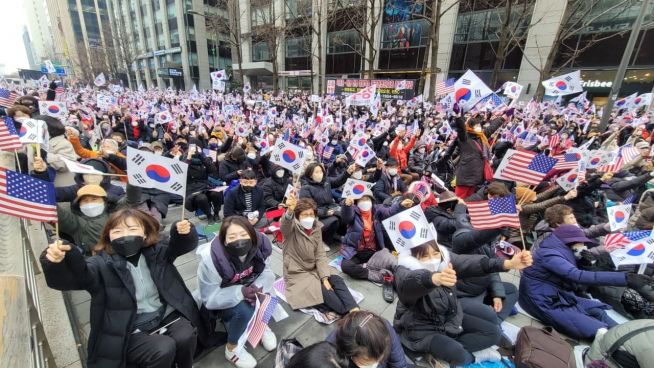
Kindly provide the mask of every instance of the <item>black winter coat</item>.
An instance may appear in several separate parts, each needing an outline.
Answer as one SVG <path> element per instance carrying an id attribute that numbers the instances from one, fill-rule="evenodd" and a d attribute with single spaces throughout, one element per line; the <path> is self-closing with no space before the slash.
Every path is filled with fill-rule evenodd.
<path id="1" fill-rule="evenodd" d="M 226 191 L 223 212 L 225 218 L 234 215 L 245 216 L 246 205 L 244 192 L 241 190 L 241 186 L 238 185 Z M 263 192 L 261 188 L 257 186 L 252 190 L 252 211 L 259 211 L 259 218 L 263 217 L 266 209 Z"/>
<path id="2" fill-rule="evenodd" d="M 346 182 L 350 175 L 346 171 L 338 177 L 333 178 L 331 177 L 323 178 L 322 182 L 318 183 L 315 182 L 311 179 L 303 178 L 302 186 L 299 195 L 300 198 L 312 198 L 316 203 L 318 207 L 317 210 L 317 214 L 318 218 L 325 218 L 330 207 L 335 207 L 336 204 L 332 195 L 332 188 L 338 188 Z"/>
<path id="3" fill-rule="evenodd" d="M 195 154 L 191 160 L 187 160 L 188 166 L 186 192 L 187 196 L 204 191 L 209 189 L 208 177 L 215 172 L 215 168 L 211 159 L 200 154 Z"/>
<path id="4" fill-rule="evenodd" d="M 392 180 L 396 180 L 397 191 L 404 193 L 408 190 L 404 182 L 398 174 L 392 178 L 385 173 L 381 172 L 383 173 L 379 173 L 378 179 L 372 187 L 372 191 L 376 201 L 383 203 L 387 199 L 391 198 L 391 194 L 394 192 Z"/>
<path id="5" fill-rule="evenodd" d="M 41 255 L 40 259 L 47 284 L 51 288 L 59 290 L 87 290 L 91 295 L 90 323 L 91 327 L 88 343 L 88 367 L 125 367 L 127 347 L 134 328 L 133 323 L 137 313 L 134 282 L 128 269 L 125 258 L 116 254 L 112 255 L 103 252 L 97 255 L 86 259 L 74 246 L 61 263 L 53 263 L 47 260 L 45 250 Z M 162 302 L 172 307 L 186 318 L 197 328 L 200 341 L 207 347 L 209 332 L 205 327 L 194 299 L 173 263 L 176 258 L 195 249 L 198 243 L 198 236 L 194 227 L 188 235 L 177 234 L 175 223 L 171 227 L 170 241 L 163 241 L 142 250 Z"/>
<path id="6" fill-rule="evenodd" d="M 466 132 L 465 123 L 462 119 L 458 118 L 455 123 L 455 127 L 457 131 L 457 138 L 456 143 L 459 149 L 459 159 L 455 169 L 456 181 L 457 185 L 468 186 L 475 186 L 483 184 L 484 180 L 484 160 L 480 148 L 483 148 L 483 144 L 476 136 L 470 135 Z M 492 121 L 489 127 L 484 129 L 484 133 L 488 139 L 503 123 L 503 119 L 497 119 Z"/>
<path id="7" fill-rule="evenodd" d="M 277 208 L 280 203 L 282 203 L 288 185 L 292 183 L 290 177 L 285 174 L 282 178 L 278 178 L 274 176 L 267 178 L 262 182 L 261 187 L 263 191 L 264 201 L 266 208 Z"/>
<path id="8" fill-rule="evenodd" d="M 252 166 L 247 159 L 241 163 L 238 163 L 227 157 L 219 163 L 218 170 L 218 175 L 219 179 L 224 181 L 228 186 L 232 180 L 239 180 L 238 170 L 244 170 Z"/>
<path id="9" fill-rule="evenodd" d="M 432 281 L 432 272 L 420 268 L 419 263 L 415 258 L 408 256 L 400 257 L 398 266 L 394 268 L 395 284 L 399 299 L 394 319 L 394 327 L 400 336 L 404 346 L 415 352 L 429 352 L 431 340 L 437 334 L 445 334 L 449 336 L 457 336 L 463 332 L 462 324 L 463 312 L 456 295 L 456 288 L 438 287 Z M 450 260 L 458 277 L 482 276 L 489 273 L 503 271 L 503 261 L 478 255 L 459 255 L 450 253 Z"/>
<path id="10" fill-rule="evenodd" d="M 438 243 L 446 247 L 451 248 L 452 246 L 452 236 L 456 230 L 457 222 L 453 213 L 450 213 L 443 209 L 437 206 L 430 206 L 425 211 L 425 216 L 428 221 L 434 224 L 438 237 Z M 457 207 L 464 207 L 461 205 L 457 205 Z"/>

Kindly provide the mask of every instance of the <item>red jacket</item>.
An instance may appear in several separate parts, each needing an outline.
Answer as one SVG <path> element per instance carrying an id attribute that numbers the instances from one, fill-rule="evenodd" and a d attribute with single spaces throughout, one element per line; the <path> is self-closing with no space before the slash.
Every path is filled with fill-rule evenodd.
<path id="1" fill-rule="evenodd" d="M 398 136 L 393 140 L 390 146 L 390 156 L 398 161 L 400 169 L 403 170 L 408 167 L 408 155 L 415 144 L 416 136 L 414 135 L 410 140 L 408 144 L 400 150 L 398 150 L 398 145 L 400 141 L 400 137 Z"/>

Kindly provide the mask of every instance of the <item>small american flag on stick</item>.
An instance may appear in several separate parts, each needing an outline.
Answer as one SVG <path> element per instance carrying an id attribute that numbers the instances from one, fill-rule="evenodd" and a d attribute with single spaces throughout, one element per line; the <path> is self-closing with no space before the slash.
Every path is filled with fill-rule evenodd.
<path id="1" fill-rule="evenodd" d="M 511 195 L 504 197 L 492 199 L 487 201 L 469 202 L 467 205 L 472 225 L 476 230 L 491 229 L 495 229 L 503 227 L 507 227 L 520 228 L 520 223 L 516 206 L 515 196 Z"/>
<path id="2" fill-rule="evenodd" d="M 44 222 L 51 221 L 57 221 L 56 197 L 55 196 L 54 184 L 41 180 L 0 167 L 0 213 L 6 214 L 11 216 Z"/>
<path id="3" fill-rule="evenodd" d="M 22 147 L 18 134 L 15 128 L 13 123 L 13 119 L 8 117 L 3 120 L 0 120 L 0 150 L 9 151 L 16 151 Z"/>
<path id="4" fill-rule="evenodd" d="M 276 297 L 272 297 L 268 294 L 259 293 L 257 296 L 257 304 L 259 304 L 257 309 L 254 321 L 248 334 L 248 341 L 254 349 L 259 343 L 268 324 L 268 323 L 278 304 L 278 300 Z"/>
<path id="5" fill-rule="evenodd" d="M 9 91 L 8 89 L 0 88 L 0 106 L 5 107 L 11 107 L 18 96 L 16 92 L 14 91 Z"/>

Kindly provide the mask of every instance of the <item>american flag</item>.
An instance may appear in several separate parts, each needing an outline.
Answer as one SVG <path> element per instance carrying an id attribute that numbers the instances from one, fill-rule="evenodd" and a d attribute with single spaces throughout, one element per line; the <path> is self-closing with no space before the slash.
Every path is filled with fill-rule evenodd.
<path id="1" fill-rule="evenodd" d="M 553 168 L 560 170 L 568 170 L 577 168 L 579 162 L 582 158 L 581 154 L 577 153 L 564 153 L 566 154 L 554 156 L 554 158 L 558 160 Z"/>
<path id="2" fill-rule="evenodd" d="M 614 250 L 623 248 L 629 244 L 643 239 L 651 236 L 652 232 L 650 229 L 645 231 L 635 231 L 612 233 L 607 235 L 604 240 L 604 246 L 606 251 L 610 252 Z"/>
<path id="3" fill-rule="evenodd" d="M 18 96 L 16 92 L 14 91 L 9 91 L 8 89 L 0 88 L 0 106 L 5 107 L 11 107 Z"/>
<path id="4" fill-rule="evenodd" d="M 502 179 L 515 181 L 531 185 L 538 185 L 544 178 L 547 173 L 555 166 L 557 159 L 540 154 L 528 151 L 516 151 L 509 159 L 508 164 L 500 173 Z"/>
<path id="5" fill-rule="evenodd" d="M 21 174 L 4 168 L 0 168 L 0 212 L 12 216 L 39 221 L 57 221 L 57 214 L 55 192 L 53 183 L 48 182 L 33 178 L 27 175 Z"/>
<path id="6" fill-rule="evenodd" d="M 520 222 L 516 206 L 515 196 L 511 195 L 505 197 L 497 198 L 486 201 L 471 202 L 467 203 L 469 213 L 472 226 L 477 230 L 490 229 L 495 229 L 507 226 L 520 229 Z"/>
<path id="7" fill-rule="evenodd" d="M 268 323 L 278 304 L 278 300 L 276 297 L 272 297 L 268 294 L 257 294 L 258 301 L 261 303 L 257 309 L 253 325 L 248 335 L 248 341 L 254 349 L 258 345 L 264 333 Z"/>
<path id="8" fill-rule="evenodd" d="M 557 147 L 560 141 L 560 135 L 557 133 L 554 134 L 549 137 L 549 139 L 548 144 L 550 149 Z"/>
<path id="9" fill-rule="evenodd" d="M 603 166 L 598 171 L 605 172 L 617 172 L 621 170 L 624 164 L 628 163 L 636 158 L 640 155 L 640 149 L 626 145 L 619 148 L 618 154 L 614 160 L 612 164 Z"/>
<path id="10" fill-rule="evenodd" d="M 18 134 L 13 123 L 13 119 L 8 117 L 1 121 L 0 122 L 0 150 L 9 151 L 15 151 L 22 147 Z"/>
<path id="11" fill-rule="evenodd" d="M 331 158 L 332 154 L 334 151 L 334 147 L 332 146 L 326 146 L 323 151 L 322 156 L 324 160 L 328 160 Z"/>
<path id="12" fill-rule="evenodd" d="M 62 94 L 64 93 L 64 89 L 63 84 L 57 83 L 57 85 L 55 91 L 57 95 Z"/>
<path id="13" fill-rule="evenodd" d="M 635 198 L 635 195 L 631 195 L 625 199 L 622 203 L 625 204 L 632 204 Z"/>
<path id="14" fill-rule="evenodd" d="M 457 79 L 453 78 L 446 79 L 448 80 L 438 82 L 436 85 L 436 95 L 439 96 L 443 96 L 454 92 L 454 85 Z"/>

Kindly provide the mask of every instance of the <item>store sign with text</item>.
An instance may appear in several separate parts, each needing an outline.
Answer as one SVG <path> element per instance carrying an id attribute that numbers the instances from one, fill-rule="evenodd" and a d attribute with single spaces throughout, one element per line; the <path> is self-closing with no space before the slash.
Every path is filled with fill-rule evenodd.
<path id="1" fill-rule="evenodd" d="M 377 89 L 377 93 L 379 93 L 382 100 L 389 100 L 394 99 L 405 100 L 409 100 L 415 97 L 415 91 L 417 84 L 417 80 L 405 80 L 397 79 L 393 80 L 381 79 L 327 79 L 327 94 L 342 96 L 348 96 L 358 92 L 372 85 L 376 85 Z M 404 83 L 404 89 L 396 89 L 399 83 Z"/>

